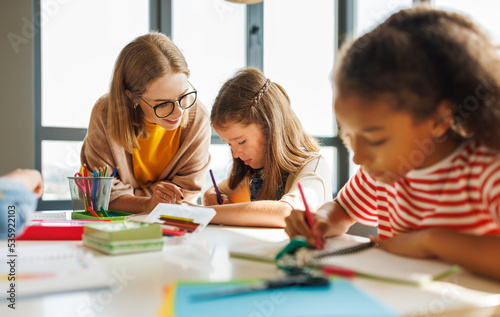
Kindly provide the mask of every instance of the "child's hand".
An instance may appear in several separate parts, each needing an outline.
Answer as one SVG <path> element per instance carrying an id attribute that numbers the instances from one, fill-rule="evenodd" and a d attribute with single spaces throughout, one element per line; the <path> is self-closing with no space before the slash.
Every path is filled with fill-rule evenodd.
<path id="1" fill-rule="evenodd" d="M 429 229 L 408 233 L 400 234 L 388 239 L 380 239 L 373 236 L 370 236 L 371 241 L 377 244 L 380 248 L 392 253 L 400 255 L 405 256 L 420 258 L 430 258 L 435 256 L 427 250 L 426 246 L 431 230 Z"/>
<path id="2" fill-rule="evenodd" d="M 323 245 L 325 242 L 325 238 L 328 227 L 327 220 L 325 217 L 322 217 L 315 213 L 312 214 L 315 219 L 315 227 L 311 230 L 306 220 L 304 211 L 300 210 L 292 210 L 291 214 L 287 217 L 285 219 L 286 224 L 285 231 L 289 236 L 291 238 L 299 235 L 305 237 L 308 242 L 309 246 L 316 246 L 316 237 L 320 238 Z"/>
<path id="3" fill-rule="evenodd" d="M 29 190 L 34 192 L 36 197 L 38 198 L 42 197 L 44 185 L 43 181 L 42 176 L 38 170 L 30 169 L 16 169 L 3 176 L 9 178 L 25 186 Z"/>
<path id="4" fill-rule="evenodd" d="M 298 235 L 303 235 L 311 246 L 315 246 L 315 238 L 319 237 L 323 246 L 326 241 L 325 237 L 330 236 L 337 236 L 345 233 L 353 222 L 354 222 L 337 202 L 331 201 L 322 205 L 313 216 L 315 219 L 315 225 L 312 231 L 306 221 L 304 211 L 298 210 L 293 210 L 291 214 L 285 219 L 286 225 L 285 231 L 291 238 Z"/>
<path id="5" fill-rule="evenodd" d="M 212 188 L 206 191 L 202 198 L 202 204 L 205 206 L 214 206 L 219 205 L 218 201 L 217 200 L 217 195 L 214 188 L 212 186 Z M 233 203 L 230 199 L 226 194 L 220 193 L 221 196 L 223 200 L 223 204 L 231 204 Z"/>

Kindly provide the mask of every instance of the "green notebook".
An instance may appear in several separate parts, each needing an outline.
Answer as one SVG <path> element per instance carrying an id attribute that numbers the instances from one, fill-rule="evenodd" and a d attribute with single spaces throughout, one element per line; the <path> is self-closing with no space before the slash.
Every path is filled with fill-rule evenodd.
<path id="1" fill-rule="evenodd" d="M 132 241 L 154 239 L 161 239 L 162 237 L 161 224 L 156 224 L 126 221 L 121 221 L 119 222 L 98 222 L 86 224 L 84 228 L 84 235 L 90 238 L 105 242 L 128 241 Z"/>
<path id="2" fill-rule="evenodd" d="M 158 251 L 162 250 L 163 246 L 163 239 L 152 239 L 130 240 L 124 241 L 106 242 L 101 240 L 88 237 L 84 234 L 82 237 L 83 244 L 88 247 L 92 248 L 111 255 L 117 254 L 121 254 L 141 252 Z"/>

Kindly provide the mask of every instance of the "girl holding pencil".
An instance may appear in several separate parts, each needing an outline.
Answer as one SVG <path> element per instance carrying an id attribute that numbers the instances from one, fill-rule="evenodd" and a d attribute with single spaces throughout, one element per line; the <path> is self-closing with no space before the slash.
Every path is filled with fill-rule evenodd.
<path id="1" fill-rule="evenodd" d="M 438 258 L 483 275 L 500 279 L 500 155 L 500 58 L 496 48 L 478 26 L 463 15 L 433 9 L 426 6 L 418 6 L 394 14 L 372 31 L 341 49 L 334 74 L 336 93 L 334 109 L 345 143 L 354 152 L 353 161 L 361 167 L 342 189 L 335 200 L 324 205 L 314 215 L 316 221 L 311 231 L 308 227 L 302 211 L 295 209 L 287 219 L 286 231 L 290 237 L 301 235 L 306 237 L 312 247 L 318 238 L 324 241 L 325 237 L 343 234 L 354 221 L 370 226 L 378 226 L 378 237 L 372 239 L 380 248 L 399 255 L 422 258 Z"/>
<path id="2" fill-rule="evenodd" d="M 198 99 L 196 89 L 188 79 L 190 73 L 183 55 L 168 37 L 160 33 L 151 33 L 137 38 L 123 48 L 116 62 L 109 92 L 98 100 L 93 109 L 86 137 L 81 152 L 81 161 L 91 169 L 108 165 L 111 171 L 118 167 L 113 184 L 110 199 L 110 209 L 135 213 L 150 211 L 159 203 L 195 202 L 202 189 L 210 158 L 208 149 L 210 141 L 210 128 L 207 110 Z"/>
<path id="3" fill-rule="evenodd" d="M 285 218 L 293 209 L 304 208 L 302 198 L 297 184 L 300 182 L 309 205 L 316 208 L 332 198 L 331 175 L 327 162 L 319 153 L 319 143 L 306 133 L 291 108 L 288 95 L 281 86 L 267 78 L 258 69 L 248 68 L 240 71 L 223 85 L 216 98 L 211 113 L 211 124 L 222 140 L 230 146 L 233 157 L 232 169 L 228 178 L 217 185 L 223 204 L 219 204 L 215 188 L 208 189 L 203 196 L 203 204 L 218 211 L 212 222 L 221 224 L 249 226 L 285 227 Z"/>

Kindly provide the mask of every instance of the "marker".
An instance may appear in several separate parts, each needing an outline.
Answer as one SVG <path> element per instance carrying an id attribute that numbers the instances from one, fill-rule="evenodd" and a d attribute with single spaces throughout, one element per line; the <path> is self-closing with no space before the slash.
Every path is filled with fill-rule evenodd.
<path id="1" fill-rule="evenodd" d="M 309 209 L 302 187 L 300 183 L 297 183 L 300 193 L 302 197 L 303 203 L 305 207 L 305 214 L 306 220 L 311 230 L 313 230 L 314 224 L 315 226 L 315 221 L 313 216 Z M 321 241 L 319 237 L 316 237 L 316 248 L 320 250 L 322 249 L 322 246 Z"/>
<path id="2" fill-rule="evenodd" d="M 210 169 L 209 171 L 217 197 L 217 201 L 219 205 L 223 204 L 223 200 L 221 196 L 220 192 L 218 188 L 214 177 L 213 174 L 212 170 Z"/>

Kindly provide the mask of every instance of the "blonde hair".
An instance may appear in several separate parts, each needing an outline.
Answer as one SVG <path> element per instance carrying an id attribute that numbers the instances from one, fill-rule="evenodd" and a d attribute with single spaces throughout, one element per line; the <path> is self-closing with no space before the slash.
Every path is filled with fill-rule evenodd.
<path id="1" fill-rule="evenodd" d="M 281 198 L 276 196 L 276 188 L 284 186 L 284 182 L 290 173 L 297 171 L 309 158 L 319 151 L 319 144 L 317 140 L 306 133 L 290 106 L 290 100 L 285 90 L 279 85 L 266 78 L 262 72 L 255 68 L 247 68 L 237 72 L 235 76 L 228 80 L 221 88 L 215 100 L 211 113 L 211 124 L 215 127 L 223 128 L 236 123 L 247 125 L 254 123 L 261 128 L 265 137 L 265 157 L 264 168 L 265 180 L 262 187 L 257 196 L 258 199 L 268 199 L 275 200 Z M 254 176 L 256 171 L 237 158 L 233 158 L 233 164 L 229 179 L 229 187 L 234 190 L 245 178 Z"/>
<path id="2" fill-rule="evenodd" d="M 108 123 L 111 129 L 111 136 L 117 144 L 130 153 L 139 148 L 138 139 L 148 137 L 143 113 L 139 109 L 135 109 L 133 101 L 128 98 L 124 91 L 129 90 L 133 95 L 138 97 L 145 93 L 149 84 L 161 77 L 172 74 L 183 73 L 189 76 L 188 66 L 183 55 L 166 35 L 154 32 L 138 37 L 123 48 L 116 61 L 109 93 L 103 97 L 107 107 Z M 187 110 L 183 116 L 181 125 L 186 125 L 188 116 Z"/>

